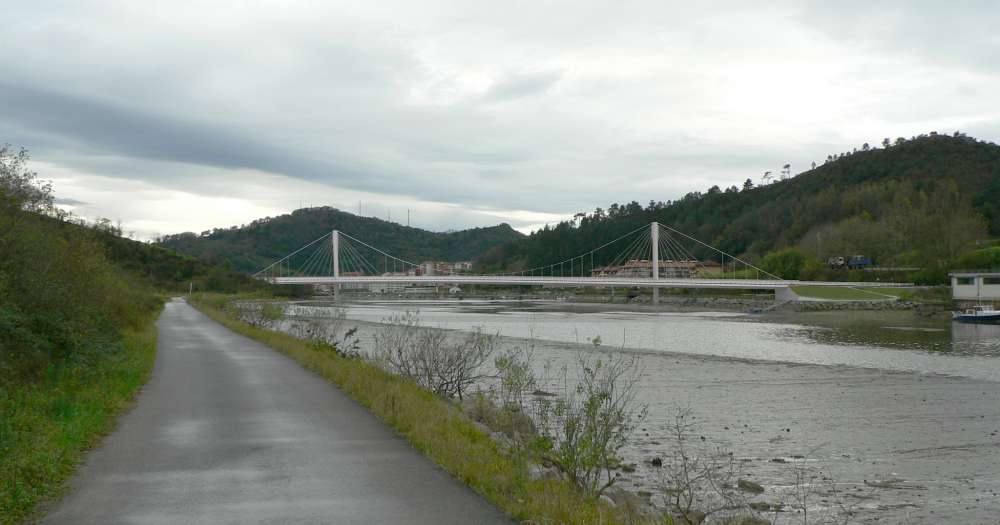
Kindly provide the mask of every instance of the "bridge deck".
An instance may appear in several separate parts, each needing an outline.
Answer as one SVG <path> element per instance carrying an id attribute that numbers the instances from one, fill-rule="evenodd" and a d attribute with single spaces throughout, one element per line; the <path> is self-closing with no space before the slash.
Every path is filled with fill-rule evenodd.
<path id="1" fill-rule="evenodd" d="M 907 287 L 913 285 L 902 283 L 860 282 L 824 282 L 789 280 L 729 279 L 663 279 L 637 278 L 575 277 L 445 275 L 441 276 L 352 276 L 330 277 L 276 277 L 268 280 L 276 284 L 388 284 L 467 285 L 475 284 L 490 285 L 525 285 L 579 287 L 705 288 L 710 289 L 752 289 L 773 290 L 798 285 L 834 287 L 860 287 L 869 288 L 892 287 Z"/>

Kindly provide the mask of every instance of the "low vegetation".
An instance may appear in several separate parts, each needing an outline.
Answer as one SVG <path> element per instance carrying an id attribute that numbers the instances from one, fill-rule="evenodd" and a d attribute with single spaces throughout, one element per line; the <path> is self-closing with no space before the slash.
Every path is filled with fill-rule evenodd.
<path id="1" fill-rule="evenodd" d="M 870 301 L 887 300 L 892 300 L 903 297 L 908 291 L 904 288 L 852 288 L 811 285 L 792 286 L 793 291 L 798 295 L 803 297 L 830 300 Z"/>
<path id="2" fill-rule="evenodd" d="M 0 148 L 0 261 L 0 523 L 17 523 L 31 514 L 39 502 L 57 494 L 87 448 L 112 426 L 115 418 L 146 378 L 153 364 L 156 334 L 152 322 L 162 301 L 140 277 L 121 269 L 106 256 L 97 231 L 66 221 L 54 208 L 51 188 L 27 168 L 28 153 Z"/>
<path id="3" fill-rule="evenodd" d="M 0 523 L 17 523 L 30 517 L 40 502 L 58 495 L 88 448 L 113 427 L 114 421 L 149 375 L 155 356 L 156 331 L 153 322 L 162 304 L 163 291 L 187 289 L 193 283 L 195 287 L 232 291 L 261 288 L 245 276 L 128 238 L 107 220 L 88 223 L 56 208 L 51 186 L 28 168 L 29 154 L 4 146 L 0 148 Z"/>
<path id="4" fill-rule="evenodd" d="M 61 362 L 51 362 L 40 377 L 30 380 L 7 377 L 0 387 L 0 523 L 18 523 L 31 515 L 38 503 L 58 495 L 65 481 L 75 470 L 85 451 L 95 445 L 101 437 L 113 428 L 116 416 L 130 405 L 130 400 L 147 379 L 155 358 L 156 333 L 151 316 L 139 328 L 123 330 L 117 342 L 92 347 L 83 355 Z"/>

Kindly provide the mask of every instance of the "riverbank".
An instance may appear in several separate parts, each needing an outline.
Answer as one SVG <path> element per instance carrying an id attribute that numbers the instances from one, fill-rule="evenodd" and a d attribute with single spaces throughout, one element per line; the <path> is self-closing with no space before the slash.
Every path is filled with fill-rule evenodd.
<path id="1" fill-rule="evenodd" d="M 649 290 L 631 291 L 626 289 L 611 291 L 556 289 L 544 290 L 516 289 L 481 291 L 473 289 L 457 293 L 429 293 L 404 295 L 356 293 L 343 296 L 346 301 L 461 301 L 553 302 L 584 311 L 606 308 L 610 305 L 630 311 L 650 312 L 665 311 L 714 311 L 758 313 L 778 310 L 788 312 L 841 311 L 914 311 L 923 316 L 947 318 L 954 307 L 946 290 L 939 288 L 888 288 L 873 292 L 867 290 L 803 285 L 792 287 L 800 299 L 789 301 L 775 301 L 773 294 L 738 291 L 729 292 L 685 290 L 677 294 L 665 289 L 660 295 L 658 304 L 654 305 Z"/>
<path id="2" fill-rule="evenodd" d="M 613 307 L 602 311 L 595 305 L 449 302 L 347 304 L 348 317 L 356 321 L 363 339 L 378 329 L 377 322 L 393 311 L 418 308 L 428 325 L 462 331 L 477 326 L 511 336 L 510 344 L 533 343 L 536 359 L 557 368 L 595 350 L 586 340 L 600 335 L 606 352 L 623 351 L 640 357 L 643 373 L 639 387 L 642 400 L 650 404 L 650 417 L 625 452 L 626 462 L 636 465 L 634 472 L 623 472 L 622 486 L 656 500 L 662 496 L 661 471 L 653 460 L 670 458 L 669 417 L 678 406 L 693 408 L 699 427 L 698 450 L 709 452 L 718 447 L 734 452 L 749 479 L 765 487 L 755 503 L 770 505 L 790 501 L 799 469 L 816 480 L 817 509 L 838 500 L 857 514 L 856 523 L 981 523 L 1000 513 L 1000 482 L 993 473 L 1000 470 L 1000 411 L 1000 382 L 995 370 L 996 338 L 981 341 L 995 349 L 992 354 L 976 345 L 954 346 L 937 351 L 922 338 L 951 340 L 938 321 L 905 312 L 840 312 L 778 313 L 761 316 L 701 313 L 660 313 Z M 852 327 L 856 318 L 867 322 L 863 330 L 878 329 L 878 337 L 897 336 L 896 346 L 863 348 L 877 339 Z M 805 318 L 817 326 L 792 324 Z"/>
<path id="3" fill-rule="evenodd" d="M 404 437 L 418 450 L 515 519 L 540 523 L 633 523 L 635 518 L 581 493 L 575 486 L 561 479 L 532 479 L 526 458 L 505 454 L 483 429 L 479 428 L 454 405 L 411 382 L 385 372 L 359 359 L 345 358 L 285 333 L 249 325 L 226 312 L 224 307 L 230 297 L 195 295 L 190 302 L 209 317 L 236 332 L 261 342 L 287 355 L 336 385 Z"/>

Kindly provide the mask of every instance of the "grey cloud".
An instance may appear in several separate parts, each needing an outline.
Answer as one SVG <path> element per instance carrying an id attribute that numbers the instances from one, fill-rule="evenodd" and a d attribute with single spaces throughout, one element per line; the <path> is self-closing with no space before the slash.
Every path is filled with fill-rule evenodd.
<path id="1" fill-rule="evenodd" d="M 506 101 L 543 93 L 551 88 L 560 78 L 563 73 L 556 71 L 513 74 L 506 76 L 495 82 L 485 94 L 483 99 L 495 101 Z"/>
<path id="2" fill-rule="evenodd" d="M 51 137 L 51 145 L 64 148 L 72 142 L 90 151 L 122 157 L 238 169 L 251 169 L 370 191 L 417 195 L 429 197 L 445 195 L 453 199 L 461 194 L 449 195 L 448 188 L 458 189 L 462 184 L 439 187 L 404 177 L 394 177 L 390 174 L 346 168 L 324 160 L 313 159 L 293 150 L 270 145 L 239 131 L 217 124 L 152 114 L 105 101 L 9 84 L 0 83 L 0 101 L 5 107 L 3 115 L 7 128 L 14 124 L 36 137 Z M 99 158 L 81 161 L 92 168 L 108 171 L 119 176 L 153 179 L 174 177 L 183 175 L 167 166 L 159 172 L 138 172 L 136 163 Z M 510 154 L 485 151 L 464 153 L 466 162 L 473 163 L 510 161 Z M 188 175 L 197 178 L 196 172 Z"/>
<path id="3" fill-rule="evenodd" d="M 84 206 L 90 204 L 76 199 L 65 197 L 57 197 L 53 199 L 55 204 L 67 205 L 72 206 Z"/>
<path id="4" fill-rule="evenodd" d="M 913 0 L 905 2 L 870 2 L 862 0 L 849 0 L 840 2 L 818 1 L 802 7 L 796 20 L 819 31 L 831 40 L 845 42 L 860 52 L 887 59 L 906 57 L 919 62 L 930 60 L 938 64 L 982 69 L 996 73 L 1000 58 L 1000 40 L 997 36 L 997 28 L 1000 24 L 1000 8 L 995 0 L 967 0 L 959 2 L 941 2 L 937 0 Z"/>
<path id="5" fill-rule="evenodd" d="M 281 169 L 287 153 L 249 138 L 218 124 L 199 123 L 130 109 L 125 106 L 99 100 L 16 85 L 0 83 L 0 99 L 4 106 L 4 118 L 32 131 L 75 141 L 93 151 L 150 159 L 234 168 L 250 168 L 271 171 Z M 311 170 L 329 172 L 331 167 L 317 164 Z M 303 172 L 311 171 L 309 166 L 301 166 Z"/>
<path id="6" fill-rule="evenodd" d="M 237 13 L 220 4 L 182 3 L 154 15 L 144 3 L 22 2 L 10 5 L 10 23 L 0 35 L 0 58 L 7 69 L 0 85 L 0 141 L 28 147 L 41 160 L 67 170 L 140 181 L 201 195 L 232 197 L 241 176 L 261 199 L 280 200 L 253 171 L 284 175 L 337 189 L 400 196 L 462 208 L 567 213 L 628 200 L 667 200 L 715 184 L 726 187 L 790 161 L 795 169 L 882 136 L 915 135 L 946 121 L 991 141 L 1000 137 L 1000 129 L 987 118 L 999 87 L 1000 42 L 994 37 L 1000 11 L 995 3 L 890 2 L 886 3 L 777 2 L 766 4 L 669 2 L 579 3 L 571 10 L 556 4 L 470 6 L 430 0 L 419 3 L 248 7 Z M 460 227 L 469 214 L 441 213 L 436 219 Z"/>

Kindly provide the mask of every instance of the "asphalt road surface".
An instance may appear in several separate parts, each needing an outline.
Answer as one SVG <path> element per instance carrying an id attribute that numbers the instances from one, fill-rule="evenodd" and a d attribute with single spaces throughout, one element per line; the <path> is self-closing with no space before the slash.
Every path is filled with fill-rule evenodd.
<path id="1" fill-rule="evenodd" d="M 120 419 L 118 428 L 89 457 L 75 478 L 67 495 L 51 509 L 42 522 L 55 524 L 160 523 L 384 523 L 429 524 L 512 523 L 501 512 L 432 463 L 335 387 L 281 354 L 218 325 L 181 300 L 170 301 L 158 322 L 159 344 L 155 368 L 134 409 Z"/>

